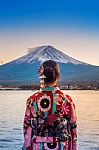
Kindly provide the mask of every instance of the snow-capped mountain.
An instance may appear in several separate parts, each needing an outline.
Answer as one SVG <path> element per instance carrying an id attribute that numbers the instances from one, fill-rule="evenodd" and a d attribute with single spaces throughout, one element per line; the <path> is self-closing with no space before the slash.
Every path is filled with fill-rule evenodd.
<path id="1" fill-rule="evenodd" d="M 47 60 L 51 59 L 58 62 L 60 66 L 60 73 L 61 75 L 60 82 L 63 83 L 71 81 L 75 82 L 78 81 L 80 82 L 93 81 L 99 82 L 99 67 L 97 66 L 90 65 L 86 63 L 79 61 L 67 55 L 53 47 L 49 45 L 47 46 L 43 46 L 29 49 L 27 54 L 17 59 L 6 64 L 0 66 L 0 84 L 30 84 L 39 83 L 38 70 L 38 69 L 43 62 Z"/>
<path id="2" fill-rule="evenodd" d="M 16 60 L 16 63 L 23 63 L 21 62 L 31 63 L 31 64 L 37 61 L 41 63 L 42 63 L 47 60 L 51 59 L 60 63 L 64 63 L 68 64 L 66 63 L 79 64 L 86 64 L 82 62 L 72 58 L 73 57 L 71 57 L 67 55 L 55 48 L 49 45 L 47 46 L 43 46 L 35 48 L 32 48 L 28 50 L 28 54 Z"/>

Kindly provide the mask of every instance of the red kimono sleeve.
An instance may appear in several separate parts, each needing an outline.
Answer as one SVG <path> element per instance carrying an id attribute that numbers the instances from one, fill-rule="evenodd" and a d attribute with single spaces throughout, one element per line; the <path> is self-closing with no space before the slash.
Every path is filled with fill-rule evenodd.
<path id="1" fill-rule="evenodd" d="M 28 100 L 27 100 L 25 113 L 23 125 L 24 139 L 24 141 L 23 148 L 21 149 L 26 150 L 31 150 L 32 140 L 31 142 L 32 138 L 32 131 L 33 133 L 31 125 L 31 120 L 33 116 L 32 115 L 32 108 L 31 104 L 32 106 L 32 101 L 30 97 Z"/>
<path id="2" fill-rule="evenodd" d="M 66 95 L 67 99 L 68 98 L 70 105 L 71 112 L 70 116 L 69 125 L 69 129 L 71 137 L 70 144 L 70 150 L 77 150 L 77 121 L 76 110 L 75 105 L 73 101 L 70 96 Z"/>

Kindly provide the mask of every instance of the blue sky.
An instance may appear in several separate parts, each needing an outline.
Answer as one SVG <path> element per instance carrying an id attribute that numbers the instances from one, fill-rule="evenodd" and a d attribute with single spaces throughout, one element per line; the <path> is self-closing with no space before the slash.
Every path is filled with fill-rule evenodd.
<path id="1" fill-rule="evenodd" d="M 22 55 L 25 53 L 28 47 L 35 47 L 35 46 L 51 44 L 52 45 L 75 58 L 92 64 L 98 65 L 99 61 L 97 55 L 97 53 L 99 57 L 99 43 L 98 45 L 99 37 L 99 0 L 2 0 L 0 3 L 0 42 L 0 54 L 1 52 L 0 60 L 5 63 Z M 94 59 L 92 53 L 94 50 Z"/>
<path id="2" fill-rule="evenodd" d="M 67 26 L 72 26 L 83 27 L 87 29 L 90 26 L 97 30 L 99 23 L 99 1 L 94 0 L 80 0 L 76 1 L 72 0 L 13 0 L 4 0 L 0 2 L 0 26 L 5 28 L 22 27 L 22 26 L 26 27 L 30 26 L 32 27 L 34 26 L 39 27 L 39 22 L 41 25 L 45 25 L 47 27 L 54 25 Z"/>

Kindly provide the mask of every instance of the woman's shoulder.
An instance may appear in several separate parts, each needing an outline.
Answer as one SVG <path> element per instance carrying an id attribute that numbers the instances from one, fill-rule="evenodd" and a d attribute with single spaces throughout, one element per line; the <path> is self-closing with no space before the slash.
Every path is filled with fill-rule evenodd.
<path id="1" fill-rule="evenodd" d="M 29 97 L 27 100 L 29 102 L 35 102 L 37 98 L 41 95 L 41 92 L 39 91 L 34 91 L 36 92 L 32 92 L 34 93 L 30 96 Z"/>
<path id="2" fill-rule="evenodd" d="M 66 94 L 62 91 L 60 89 L 55 92 L 59 94 L 59 96 L 66 98 L 69 102 L 71 102 L 72 104 L 73 101 L 70 95 Z"/>
<path id="3" fill-rule="evenodd" d="M 41 92 L 40 91 L 37 91 L 33 92 L 33 94 L 27 98 L 26 104 L 27 108 L 30 107 L 32 107 L 30 106 L 34 103 L 32 102 L 36 102 L 38 97 L 40 96 Z"/>
<path id="4" fill-rule="evenodd" d="M 66 98 L 71 102 L 73 102 L 72 98 L 71 97 L 71 96 L 66 94 Z"/>
<path id="5" fill-rule="evenodd" d="M 30 97 L 33 99 L 38 97 L 42 95 L 42 91 L 38 91 L 40 90 L 33 92 L 33 93 Z"/>

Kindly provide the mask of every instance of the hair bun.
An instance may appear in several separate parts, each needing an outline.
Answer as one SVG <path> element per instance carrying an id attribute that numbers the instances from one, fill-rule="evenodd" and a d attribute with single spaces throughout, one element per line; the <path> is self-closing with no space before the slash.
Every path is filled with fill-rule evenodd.
<path id="1" fill-rule="evenodd" d="M 46 80 L 45 78 L 46 82 L 50 83 L 48 82 L 54 82 L 52 81 L 56 80 L 56 78 L 55 69 L 53 68 L 48 67 L 44 69 L 44 75 L 46 76 Z"/>
<path id="2" fill-rule="evenodd" d="M 50 83 L 56 81 L 56 80 L 59 75 L 59 66 L 56 62 L 52 60 L 49 60 L 43 63 L 44 70 L 43 74 L 47 77 L 44 79 L 45 83 Z"/>

